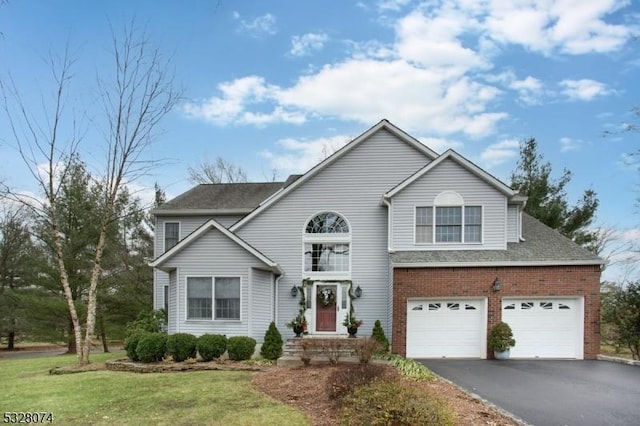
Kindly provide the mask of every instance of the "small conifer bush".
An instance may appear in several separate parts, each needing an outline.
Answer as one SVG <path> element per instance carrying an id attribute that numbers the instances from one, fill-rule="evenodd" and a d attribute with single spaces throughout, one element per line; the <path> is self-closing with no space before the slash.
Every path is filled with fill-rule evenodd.
<path id="1" fill-rule="evenodd" d="M 265 334 L 263 343 L 261 349 L 260 353 L 262 357 L 267 359 L 274 360 L 278 359 L 282 355 L 283 349 L 282 350 L 283 341 L 282 337 L 274 322 L 271 322 Z"/>
<path id="2" fill-rule="evenodd" d="M 189 358 L 195 358 L 197 353 L 197 339 L 194 335 L 186 333 L 177 333 L 167 336 L 167 354 L 171 356 L 175 362 L 182 362 Z"/>
<path id="3" fill-rule="evenodd" d="M 220 357 L 227 351 L 227 336 L 215 334 L 204 334 L 198 338 L 197 347 L 198 352 L 203 360 L 207 362 Z"/>
<path id="4" fill-rule="evenodd" d="M 385 335 L 384 331 L 381 325 L 380 320 L 376 320 L 373 328 L 371 337 L 379 343 L 381 347 L 380 352 L 389 352 L 389 342 Z"/>
<path id="5" fill-rule="evenodd" d="M 250 337 L 244 336 L 233 336 L 228 339 L 227 349 L 228 353 L 229 359 L 234 360 L 247 360 L 251 358 L 255 351 L 256 340 Z"/>

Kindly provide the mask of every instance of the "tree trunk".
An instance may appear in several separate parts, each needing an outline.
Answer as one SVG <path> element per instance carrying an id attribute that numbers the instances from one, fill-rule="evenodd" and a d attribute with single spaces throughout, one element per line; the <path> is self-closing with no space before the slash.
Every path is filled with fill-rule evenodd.
<path id="1" fill-rule="evenodd" d="M 8 335 L 8 339 L 7 350 L 12 351 L 10 350 L 14 350 L 15 346 L 15 331 L 11 330 L 13 331 L 9 331 Z"/>
<path id="2" fill-rule="evenodd" d="M 100 314 L 98 319 L 99 321 L 99 325 L 101 340 L 102 340 L 103 350 L 106 353 L 110 352 L 109 351 L 107 339 L 106 332 L 104 324 L 104 319 L 102 314 Z"/>

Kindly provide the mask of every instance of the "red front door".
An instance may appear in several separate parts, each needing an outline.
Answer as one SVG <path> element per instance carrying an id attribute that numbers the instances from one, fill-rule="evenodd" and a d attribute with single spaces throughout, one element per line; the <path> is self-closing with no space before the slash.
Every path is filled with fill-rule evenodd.
<path id="1" fill-rule="evenodd" d="M 316 289 L 316 331 L 321 332 L 336 332 L 337 289 L 337 285 L 318 285 Z"/>

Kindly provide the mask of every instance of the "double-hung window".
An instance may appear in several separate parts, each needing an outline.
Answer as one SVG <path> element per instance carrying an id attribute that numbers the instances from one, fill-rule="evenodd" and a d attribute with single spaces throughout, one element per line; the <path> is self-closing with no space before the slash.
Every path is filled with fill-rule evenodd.
<path id="1" fill-rule="evenodd" d="M 478 206 L 431 206 L 427 207 L 416 207 L 415 216 L 415 240 L 416 244 L 446 243 L 480 243 L 482 240 L 482 207 Z"/>
<path id="2" fill-rule="evenodd" d="M 166 252 L 177 244 L 179 240 L 179 222 L 166 222 L 164 226 L 165 235 L 164 244 L 164 251 Z"/>
<path id="3" fill-rule="evenodd" d="M 186 281 L 187 283 L 187 319 L 192 320 L 240 320 L 240 293 L 241 281 L 239 277 L 188 277 Z"/>

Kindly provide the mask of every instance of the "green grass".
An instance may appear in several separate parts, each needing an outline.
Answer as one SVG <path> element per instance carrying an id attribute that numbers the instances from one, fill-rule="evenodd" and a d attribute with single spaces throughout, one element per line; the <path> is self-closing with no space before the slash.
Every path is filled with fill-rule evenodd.
<path id="1" fill-rule="evenodd" d="M 52 357 L 14 360 L 0 359 L 0 384 L 1 388 L 0 411 L 31 412 L 53 412 L 55 423 L 69 425 L 103 424 L 158 425 L 193 425 L 198 424 L 223 425 L 253 425 L 309 424 L 303 413 L 276 401 L 252 388 L 250 381 L 253 373 L 243 372 L 213 371 L 147 374 L 121 372 L 99 371 L 60 375 L 48 375 L 49 369 L 75 363 L 75 356 L 64 355 Z M 123 353 L 92 354 L 92 362 L 102 362 L 106 360 L 123 357 Z"/>

